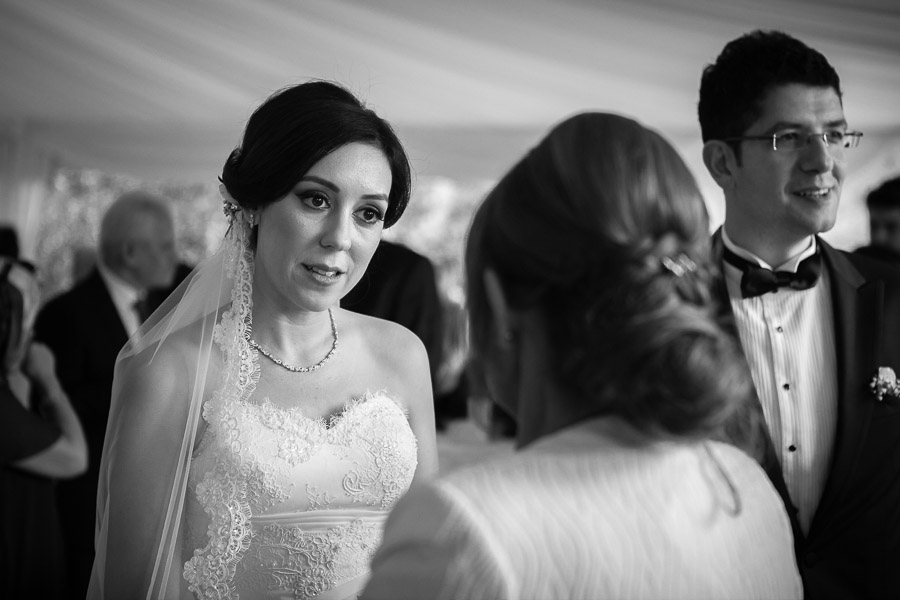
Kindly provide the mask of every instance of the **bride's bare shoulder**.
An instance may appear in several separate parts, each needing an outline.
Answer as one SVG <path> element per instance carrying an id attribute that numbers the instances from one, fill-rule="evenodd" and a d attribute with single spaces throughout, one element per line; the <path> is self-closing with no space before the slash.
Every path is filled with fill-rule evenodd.
<path id="1" fill-rule="evenodd" d="M 405 327 L 396 323 L 382 319 L 342 310 L 342 316 L 346 321 L 348 326 L 359 338 L 363 344 L 377 355 L 386 355 L 399 358 L 399 360 L 404 361 L 425 353 L 424 345 L 414 333 Z"/>
<path id="2" fill-rule="evenodd" d="M 152 382 L 156 387 L 165 382 L 174 389 L 184 389 L 191 385 L 198 372 L 204 371 L 214 376 L 219 371 L 221 364 L 221 354 L 217 345 L 208 339 L 211 334 L 211 330 L 204 331 L 201 324 L 192 324 L 166 335 L 162 340 L 146 344 L 140 351 L 130 356 L 126 353 L 117 367 L 117 375 L 132 381 L 139 386 L 141 382 Z"/>
<path id="3" fill-rule="evenodd" d="M 343 310 L 342 320 L 346 323 L 346 328 L 352 337 L 351 347 L 357 352 L 353 362 L 359 366 L 368 365 L 368 369 L 360 368 L 358 372 L 365 372 L 377 380 L 379 386 L 390 390 L 400 398 L 406 398 L 405 403 L 414 402 L 416 398 L 423 398 L 423 401 L 431 402 L 431 393 L 429 359 L 424 345 L 418 336 L 408 329 L 396 323 Z"/>

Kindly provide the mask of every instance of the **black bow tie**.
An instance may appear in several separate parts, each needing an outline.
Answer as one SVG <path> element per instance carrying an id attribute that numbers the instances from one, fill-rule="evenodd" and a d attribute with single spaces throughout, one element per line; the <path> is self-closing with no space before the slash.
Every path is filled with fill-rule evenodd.
<path id="1" fill-rule="evenodd" d="M 724 260 L 734 266 L 743 271 L 740 288 L 743 298 L 753 297 L 776 291 L 780 287 L 786 287 L 796 290 L 804 290 L 813 287 L 816 283 L 821 273 L 822 263 L 819 251 L 800 262 L 796 273 L 784 271 L 775 272 L 750 262 L 724 247 Z"/>

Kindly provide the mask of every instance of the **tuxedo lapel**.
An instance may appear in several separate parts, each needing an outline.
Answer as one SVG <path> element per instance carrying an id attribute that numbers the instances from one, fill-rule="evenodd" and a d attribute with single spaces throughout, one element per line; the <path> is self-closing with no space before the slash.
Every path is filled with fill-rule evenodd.
<path id="1" fill-rule="evenodd" d="M 762 407 L 754 384 L 753 392 L 742 407 L 729 420 L 725 425 L 723 439 L 743 450 L 755 458 L 764 470 L 783 501 L 791 523 L 795 544 L 799 548 L 805 539 L 797 516 L 797 512 L 787 488 L 779 460 L 773 445 Z M 724 275 L 723 252 L 724 248 L 720 228 L 712 236 L 711 260 L 720 270 L 713 283 L 714 292 L 720 302 L 718 310 L 720 325 L 740 345 L 740 339 Z M 749 365 L 745 364 L 749 375 Z"/>
<path id="2" fill-rule="evenodd" d="M 883 285 L 881 281 L 867 282 L 844 256 L 819 239 L 822 248 L 825 268 L 829 274 L 832 291 L 838 383 L 838 418 L 828 478 L 810 528 L 810 538 L 818 538 L 830 531 L 829 522 L 850 486 L 848 481 L 857 463 L 861 446 L 866 437 L 874 402 L 868 391 L 869 378 L 875 374 L 869 372 L 870 366 L 877 364 L 876 351 L 880 342 L 879 323 L 883 323 Z"/>

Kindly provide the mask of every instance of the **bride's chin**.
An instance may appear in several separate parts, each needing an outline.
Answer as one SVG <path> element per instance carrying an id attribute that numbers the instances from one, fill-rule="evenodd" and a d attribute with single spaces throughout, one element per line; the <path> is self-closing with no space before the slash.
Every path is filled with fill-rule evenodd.
<path id="1" fill-rule="evenodd" d="M 340 301 L 346 294 L 346 292 L 339 294 L 316 294 L 314 295 L 304 294 L 298 297 L 294 304 L 295 309 L 299 312 L 310 313 L 318 313 L 325 312 L 331 308 L 336 308 L 340 306 Z"/>

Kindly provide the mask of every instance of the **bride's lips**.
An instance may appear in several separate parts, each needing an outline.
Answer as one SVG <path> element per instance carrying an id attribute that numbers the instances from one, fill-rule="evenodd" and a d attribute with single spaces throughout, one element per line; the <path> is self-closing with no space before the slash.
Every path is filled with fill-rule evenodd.
<path id="1" fill-rule="evenodd" d="M 337 282 L 345 273 L 344 271 L 332 266 L 321 264 L 307 264 L 303 263 L 302 265 L 314 280 L 323 284 L 332 284 Z"/>

